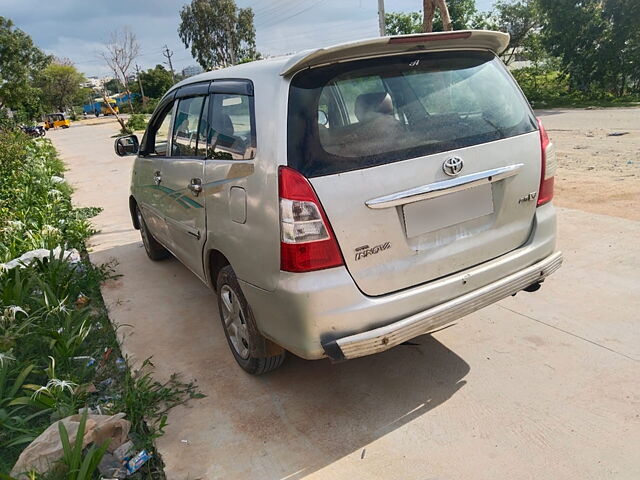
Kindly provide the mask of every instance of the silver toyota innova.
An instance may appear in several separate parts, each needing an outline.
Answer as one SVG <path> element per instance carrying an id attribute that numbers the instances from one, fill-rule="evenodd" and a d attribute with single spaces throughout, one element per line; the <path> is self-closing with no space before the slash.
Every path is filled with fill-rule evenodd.
<path id="1" fill-rule="evenodd" d="M 140 232 L 148 256 L 155 261 L 173 255 L 216 292 L 222 324 L 232 353 L 242 369 L 260 375 L 281 366 L 286 350 L 306 359 L 329 358 L 336 362 L 384 351 L 522 290 L 533 291 L 562 264 L 562 254 L 556 251 L 556 215 L 551 203 L 556 163 L 553 145 L 512 77 L 497 56 L 508 44 L 507 34 L 484 31 L 450 32 L 376 38 L 249 63 L 196 75 L 174 86 L 160 102 L 140 143 L 135 136 L 120 137 L 114 146 L 119 155 L 136 155 L 129 201 L 133 224 Z"/>

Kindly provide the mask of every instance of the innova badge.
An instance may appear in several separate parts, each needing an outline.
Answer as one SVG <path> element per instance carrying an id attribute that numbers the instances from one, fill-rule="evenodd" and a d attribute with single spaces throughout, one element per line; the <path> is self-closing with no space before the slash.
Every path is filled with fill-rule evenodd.
<path id="1" fill-rule="evenodd" d="M 444 162 L 442 167 L 445 174 L 449 176 L 456 176 L 462 171 L 464 164 L 463 159 L 457 156 L 453 156 L 447 158 Z"/>

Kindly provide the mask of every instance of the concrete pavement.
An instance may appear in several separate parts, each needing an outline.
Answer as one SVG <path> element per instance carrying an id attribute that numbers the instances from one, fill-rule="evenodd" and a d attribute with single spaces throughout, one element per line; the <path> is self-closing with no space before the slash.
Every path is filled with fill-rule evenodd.
<path id="1" fill-rule="evenodd" d="M 382 354 L 333 365 L 326 361 L 309 362 L 290 356 L 281 369 L 265 377 L 252 378 L 236 366 L 224 338 L 213 293 L 175 259 L 155 263 L 147 260 L 137 232 L 131 228 L 127 200 L 131 159 L 115 157 L 112 146 L 115 124 L 78 127 L 49 134 L 70 168 L 67 176 L 76 189 L 75 202 L 105 208 L 94 221 L 101 232 L 92 239 L 92 260 L 98 264 L 116 258 L 121 277 L 104 285 L 103 294 L 114 323 L 132 325 L 121 329 L 124 351 L 137 362 L 151 356 L 161 379 L 176 371 L 196 380 L 207 397 L 171 411 L 166 435 L 157 442 L 169 479 L 355 479 L 573 479 L 640 479 L 640 326 L 640 222 L 564 209 L 560 210 L 560 247 L 566 254 L 565 265 L 535 294 L 522 293 L 467 317 L 438 332 L 416 339 L 417 346 L 400 346 Z"/>

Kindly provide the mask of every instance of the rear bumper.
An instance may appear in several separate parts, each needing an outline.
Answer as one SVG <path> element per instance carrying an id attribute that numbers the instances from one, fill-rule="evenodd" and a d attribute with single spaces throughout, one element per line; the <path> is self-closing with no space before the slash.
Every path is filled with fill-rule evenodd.
<path id="1" fill-rule="evenodd" d="M 544 277 L 552 272 L 548 267 L 538 269 L 538 265 L 554 258 L 556 231 L 556 213 L 550 203 L 537 209 L 529 239 L 518 249 L 476 266 L 412 288 L 376 297 L 367 296 L 360 291 L 345 267 L 341 267 L 300 274 L 280 272 L 275 291 L 267 291 L 240 279 L 243 291 L 252 309 L 258 328 L 262 334 L 291 352 L 306 359 L 334 358 L 353 358 L 383 350 L 449 322 L 522 289 L 539 280 L 541 269 Z M 389 334 L 397 331 L 398 341 L 392 344 Z M 525 274 L 530 269 L 537 273 Z M 402 328 L 411 323 L 412 328 Z M 387 344 L 382 343 L 386 334 Z"/>
<path id="2" fill-rule="evenodd" d="M 385 326 L 357 334 L 344 337 L 322 344 L 327 356 L 336 361 L 360 357 L 381 352 L 418 336 L 426 333 L 518 292 L 532 284 L 540 281 L 557 270 L 562 264 L 562 252 L 556 252 L 543 260 L 516 273 L 459 297 Z"/>

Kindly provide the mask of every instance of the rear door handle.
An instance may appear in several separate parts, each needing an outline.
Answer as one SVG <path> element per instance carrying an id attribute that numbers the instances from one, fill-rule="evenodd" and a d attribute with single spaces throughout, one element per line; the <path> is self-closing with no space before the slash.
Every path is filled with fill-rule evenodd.
<path id="1" fill-rule="evenodd" d="M 188 187 L 191 191 L 196 197 L 201 193 L 203 189 L 202 184 L 202 180 L 199 178 L 192 178 L 189 183 Z"/>
<path id="2" fill-rule="evenodd" d="M 155 171 L 154 174 L 154 181 L 156 185 L 160 185 L 160 184 L 162 180 L 161 172 L 159 171 Z"/>

